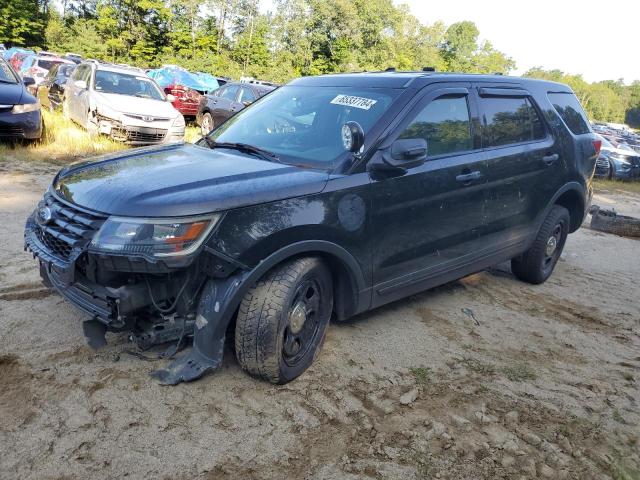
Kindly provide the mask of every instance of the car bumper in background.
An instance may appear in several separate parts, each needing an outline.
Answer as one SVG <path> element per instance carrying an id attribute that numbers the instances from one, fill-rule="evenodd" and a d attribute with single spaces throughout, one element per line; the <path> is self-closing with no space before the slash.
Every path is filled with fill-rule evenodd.
<path id="1" fill-rule="evenodd" d="M 42 131 L 42 126 L 41 111 L 37 111 L 17 114 L 14 114 L 9 111 L 0 113 L 0 139 L 37 139 L 41 137 Z"/>
<path id="2" fill-rule="evenodd" d="M 135 124 L 124 124 L 120 121 L 101 117 L 98 123 L 98 131 L 116 140 L 132 145 L 148 145 L 177 142 L 184 140 L 185 130 L 185 125 L 177 127 L 172 126 L 173 120 L 156 124 L 147 125 Z"/>

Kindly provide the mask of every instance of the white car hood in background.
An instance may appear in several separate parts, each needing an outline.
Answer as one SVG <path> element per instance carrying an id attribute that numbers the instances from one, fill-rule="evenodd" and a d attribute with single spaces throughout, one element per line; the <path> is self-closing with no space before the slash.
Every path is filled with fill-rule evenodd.
<path id="1" fill-rule="evenodd" d="M 94 92 L 94 98 L 99 111 L 103 105 L 108 110 L 114 110 L 120 113 L 158 117 L 169 119 L 174 119 L 180 114 L 171 104 L 170 102 L 127 95 L 113 94 Z"/>

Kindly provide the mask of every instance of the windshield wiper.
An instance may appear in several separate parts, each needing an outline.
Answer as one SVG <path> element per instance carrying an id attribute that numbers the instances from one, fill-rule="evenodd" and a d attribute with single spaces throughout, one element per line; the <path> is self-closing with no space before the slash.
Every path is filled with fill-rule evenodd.
<path id="1" fill-rule="evenodd" d="M 16 84 L 19 82 L 13 82 L 8 80 L 0 79 L 0 83 L 12 84 Z"/>
<path id="2" fill-rule="evenodd" d="M 245 153 L 254 155 L 262 158 L 268 161 L 280 163 L 279 157 L 274 153 L 252 145 L 244 143 L 224 142 L 217 142 L 206 136 L 204 138 L 207 144 L 211 149 L 220 148 L 224 148 L 236 150 Z"/>

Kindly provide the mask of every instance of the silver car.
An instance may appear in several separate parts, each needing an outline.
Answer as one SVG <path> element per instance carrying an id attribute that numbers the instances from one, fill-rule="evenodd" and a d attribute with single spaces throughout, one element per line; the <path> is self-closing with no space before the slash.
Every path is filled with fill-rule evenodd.
<path id="1" fill-rule="evenodd" d="M 174 99 L 164 93 L 152 79 L 148 78 L 142 70 L 131 67 L 98 63 L 94 61 L 80 63 L 67 82 L 63 104 L 64 115 L 85 128 L 92 134 L 105 134 L 116 140 L 135 145 L 143 145 L 175 142 L 184 140 L 185 126 L 184 117 L 170 104 Z"/>

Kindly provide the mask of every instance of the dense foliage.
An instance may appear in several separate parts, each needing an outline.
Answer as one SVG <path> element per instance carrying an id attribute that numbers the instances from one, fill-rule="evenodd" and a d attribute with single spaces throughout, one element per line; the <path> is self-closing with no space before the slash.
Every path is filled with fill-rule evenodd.
<path id="1" fill-rule="evenodd" d="M 178 64 L 190 69 L 236 78 L 244 75 L 282 82 L 298 76 L 347 71 L 378 70 L 390 67 L 406 70 L 432 66 L 438 70 L 489 73 L 496 72 L 507 73 L 515 67 L 513 60 L 497 50 L 487 41 L 480 41 L 478 28 L 471 22 L 461 22 L 446 26 L 441 21 L 428 25 L 421 24 L 405 5 L 394 5 L 393 0 L 273 0 L 271 13 L 260 13 L 258 0 L 61 0 L 62 14 L 44 0 L 0 0 L 0 42 L 81 54 L 86 57 L 150 67 L 166 64 Z M 570 83 L 593 119 L 608 121 L 625 121 L 640 126 L 640 82 L 628 87 L 614 81 L 588 84 L 579 77 L 535 69 L 528 73 L 532 76 L 557 79 Z"/>

